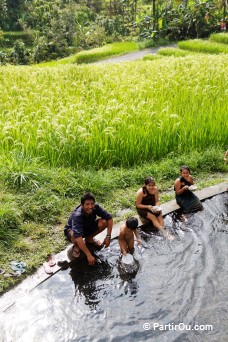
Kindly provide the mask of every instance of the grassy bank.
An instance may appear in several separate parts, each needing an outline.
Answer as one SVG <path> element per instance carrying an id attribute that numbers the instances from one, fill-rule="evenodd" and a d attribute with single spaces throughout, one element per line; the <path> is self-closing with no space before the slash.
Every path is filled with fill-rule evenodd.
<path id="1" fill-rule="evenodd" d="M 178 42 L 178 46 L 180 49 L 187 50 L 195 52 L 198 52 L 212 54 L 227 54 L 228 52 L 228 45 L 224 43 L 214 41 L 208 41 L 200 39 L 194 39 L 196 40 L 191 40 Z"/>
<path id="2" fill-rule="evenodd" d="M 98 202 L 113 214 L 115 223 L 137 213 L 134 204 L 136 192 L 143 182 L 144 177 L 148 175 L 154 175 L 160 191 L 160 199 L 162 203 L 174 198 L 173 183 L 179 173 L 179 166 L 185 163 L 191 166 L 192 172 L 199 189 L 225 180 L 227 175 L 227 167 L 223 163 L 223 150 L 214 148 L 206 150 L 204 153 L 192 152 L 186 155 L 176 155 L 172 153 L 159 162 L 149 162 L 133 168 L 113 168 L 97 171 L 91 168 L 83 169 L 50 168 L 31 162 L 27 166 L 27 178 L 20 183 L 16 182 L 15 174 L 1 163 L 1 178 L 0 197 L 1 201 L 0 220 L 0 266 L 7 272 L 11 271 L 9 265 L 11 260 L 21 260 L 27 263 L 27 273 L 17 278 L 6 278 L 0 275 L 0 294 L 28 275 L 32 273 L 47 259 L 48 254 L 57 252 L 63 249 L 66 245 L 63 235 L 63 228 L 70 212 L 79 203 L 81 194 L 85 191 L 93 191 Z M 35 184 L 33 175 L 37 175 Z"/>
<path id="3" fill-rule="evenodd" d="M 187 56 L 197 54 L 201 53 L 204 54 L 221 54 L 219 53 L 227 54 L 228 50 L 228 33 L 217 33 L 211 35 L 208 40 L 197 39 L 178 42 L 178 48 L 168 47 L 159 49 L 158 54 L 160 56 L 186 57 Z M 142 60 L 155 60 L 154 55 L 146 55 Z"/>
<path id="4" fill-rule="evenodd" d="M 128 53 L 133 52 L 138 50 L 137 43 L 133 42 L 119 42 L 121 43 L 116 43 L 108 44 L 102 47 L 96 48 L 89 50 L 85 50 L 78 53 L 65 58 L 61 59 L 57 61 L 48 62 L 44 63 L 40 63 L 39 66 L 55 66 L 61 64 L 61 65 L 72 64 L 84 64 L 91 63 L 111 57 L 118 56 Z"/>

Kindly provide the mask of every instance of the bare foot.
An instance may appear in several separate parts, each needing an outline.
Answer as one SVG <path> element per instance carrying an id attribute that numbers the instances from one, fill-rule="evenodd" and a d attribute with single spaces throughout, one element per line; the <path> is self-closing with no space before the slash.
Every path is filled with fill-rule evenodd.
<path id="1" fill-rule="evenodd" d="M 169 241 L 173 241 L 175 238 L 173 235 L 167 234 L 167 238 Z"/>
<path id="2" fill-rule="evenodd" d="M 174 236 L 169 234 L 168 231 L 164 228 L 162 229 L 161 230 L 163 234 L 168 240 L 172 241 L 176 238 Z"/>

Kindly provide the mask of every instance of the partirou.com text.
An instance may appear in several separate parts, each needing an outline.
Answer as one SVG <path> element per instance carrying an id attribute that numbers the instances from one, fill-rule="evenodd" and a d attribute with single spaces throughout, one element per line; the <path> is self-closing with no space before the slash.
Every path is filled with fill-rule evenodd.
<path id="1" fill-rule="evenodd" d="M 147 331 L 147 330 L 151 330 L 156 331 L 156 330 L 163 331 L 194 331 L 192 330 L 199 331 L 212 331 L 213 329 L 213 325 L 209 324 L 196 324 L 192 325 L 190 324 L 186 324 L 182 322 L 178 324 L 171 323 L 165 324 L 161 324 L 157 322 L 155 322 L 149 323 L 147 322 L 143 324 L 143 329 Z"/>

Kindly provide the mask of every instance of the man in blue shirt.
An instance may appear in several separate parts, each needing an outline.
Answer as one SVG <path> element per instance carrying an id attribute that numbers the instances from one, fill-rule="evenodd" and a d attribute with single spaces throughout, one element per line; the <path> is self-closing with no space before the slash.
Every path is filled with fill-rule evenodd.
<path id="1" fill-rule="evenodd" d="M 81 198 L 81 204 L 75 208 L 75 209 L 71 214 L 67 223 L 64 229 L 64 233 L 68 240 L 74 244 L 73 251 L 73 256 L 79 257 L 80 253 L 80 249 L 87 257 L 88 262 L 91 266 L 95 263 L 95 259 L 87 247 L 86 243 L 97 245 L 97 243 L 93 238 L 107 227 L 107 234 L 101 246 L 104 245 L 107 247 L 110 245 L 111 234 L 113 225 L 112 215 L 106 211 L 100 206 L 95 201 L 95 196 L 91 193 L 85 193 Z"/>

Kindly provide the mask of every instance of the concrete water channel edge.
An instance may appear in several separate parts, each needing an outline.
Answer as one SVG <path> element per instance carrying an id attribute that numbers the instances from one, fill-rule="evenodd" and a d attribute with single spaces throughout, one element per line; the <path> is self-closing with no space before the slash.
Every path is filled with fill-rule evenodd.
<path id="1" fill-rule="evenodd" d="M 0 313 L 5 311 L 9 308 L 16 303 L 16 301 L 30 292 L 39 285 L 55 274 L 62 269 L 57 265 L 57 260 L 68 260 L 67 254 L 70 244 L 66 249 L 55 255 L 56 265 L 52 267 L 53 273 L 51 275 L 46 273 L 43 266 L 42 266 L 33 274 L 24 279 L 21 283 L 17 285 L 12 289 L 0 296 Z M 201 190 L 195 191 L 195 193 L 201 201 L 205 200 L 228 191 L 228 182 L 223 182 L 216 185 L 210 186 Z M 174 199 L 161 205 L 162 209 L 163 217 L 179 209 L 179 207 Z M 112 239 L 117 238 L 119 233 L 120 227 L 123 223 L 123 220 L 113 225 Z M 106 232 L 104 231 L 97 236 L 101 241 L 105 238 Z M 140 219 L 136 214 L 135 216 L 139 221 L 139 226 L 142 226 L 143 224 Z"/>

